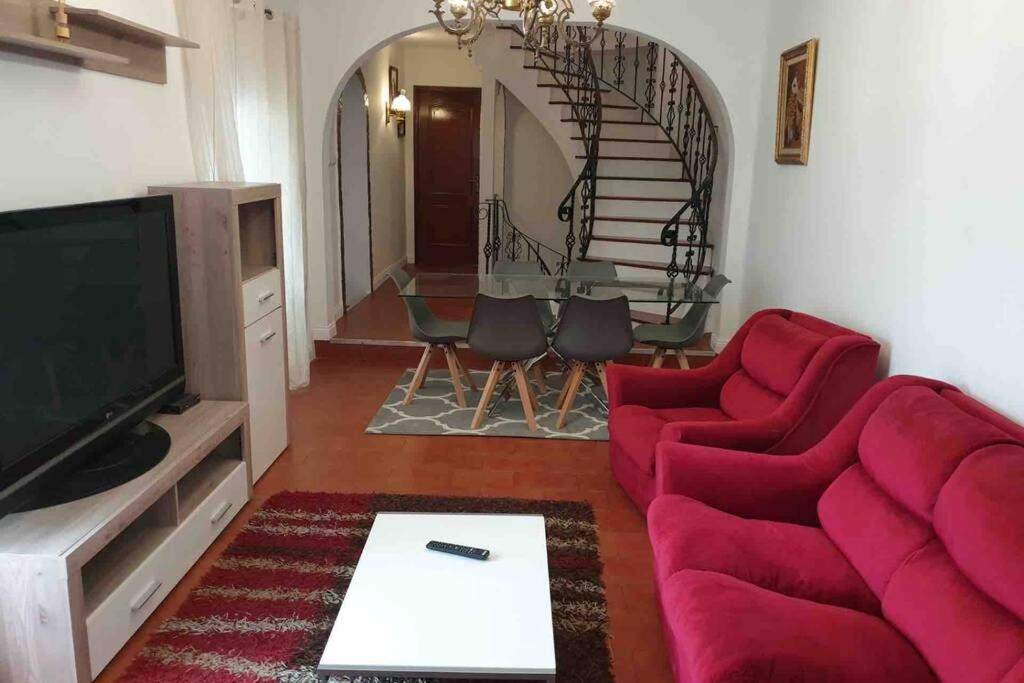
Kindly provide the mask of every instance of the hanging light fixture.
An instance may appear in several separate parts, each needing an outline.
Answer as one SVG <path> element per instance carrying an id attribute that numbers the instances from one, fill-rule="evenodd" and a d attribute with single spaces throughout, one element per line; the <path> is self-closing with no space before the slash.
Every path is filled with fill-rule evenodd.
<path id="1" fill-rule="evenodd" d="M 499 19 L 502 11 L 514 12 L 520 14 L 525 47 L 538 51 L 550 47 L 556 36 L 570 45 L 582 46 L 589 45 L 603 32 L 603 24 L 611 15 L 617 0 L 588 0 L 592 14 L 598 25 L 598 30 L 587 38 L 581 38 L 582 33 L 567 31 L 567 22 L 575 15 L 573 0 L 434 0 L 435 8 L 429 12 L 434 14 L 440 25 L 447 33 L 456 37 L 459 48 L 466 47 L 472 48 L 482 34 L 488 18 Z M 444 7 L 446 1 L 451 18 L 447 18 Z"/>

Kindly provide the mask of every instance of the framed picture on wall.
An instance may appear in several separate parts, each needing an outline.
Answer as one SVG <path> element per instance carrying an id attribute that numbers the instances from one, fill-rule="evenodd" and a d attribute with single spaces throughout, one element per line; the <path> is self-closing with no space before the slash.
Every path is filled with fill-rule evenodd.
<path id="1" fill-rule="evenodd" d="M 389 104 L 394 101 L 399 94 L 399 71 L 397 67 L 389 66 Z"/>
<path id="2" fill-rule="evenodd" d="M 776 149 L 775 154 L 777 163 L 806 165 L 808 160 L 812 118 L 818 39 L 812 39 L 786 51 L 780 56 L 780 70 L 777 121 Z"/>

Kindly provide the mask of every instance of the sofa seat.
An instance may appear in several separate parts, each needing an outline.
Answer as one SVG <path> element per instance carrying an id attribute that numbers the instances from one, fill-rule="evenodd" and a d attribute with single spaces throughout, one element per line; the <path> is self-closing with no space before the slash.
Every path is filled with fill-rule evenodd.
<path id="1" fill-rule="evenodd" d="M 924 660 L 898 631 L 878 617 L 848 609 L 787 596 L 714 572 L 686 570 L 675 574 L 662 585 L 661 596 L 669 637 L 673 642 L 674 668 L 680 683 L 865 683 L 870 682 L 933 683 L 937 680 Z"/>
<path id="2" fill-rule="evenodd" d="M 655 409 L 637 405 L 627 405 L 614 409 L 609 417 L 611 437 L 617 447 L 629 458 L 632 465 L 649 477 L 653 477 L 655 470 L 655 447 L 660 438 L 661 429 L 667 424 L 678 422 L 724 422 L 733 419 L 718 408 L 698 407 Z"/>
<path id="3" fill-rule="evenodd" d="M 820 528 L 771 521 L 746 519 L 723 512 L 685 496 L 668 495 L 657 497 L 648 510 L 648 528 L 655 560 L 656 581 L 660 585 L 681 570 L 703 570 L 721 573 L 788 596 L 855 609 L 866 613 L 881 614 L 880 602 L 865 582 Z"/>

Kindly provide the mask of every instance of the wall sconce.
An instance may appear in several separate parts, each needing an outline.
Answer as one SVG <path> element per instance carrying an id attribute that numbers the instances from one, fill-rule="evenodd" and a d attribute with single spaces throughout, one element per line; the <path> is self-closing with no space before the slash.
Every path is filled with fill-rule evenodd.
<path id="1" fill-rule="evenodd" d="M 398 137 L 404 137 L 406 132 L 406 117 L 412 108 L 412 104 L 406 93 L 406 89 L 401 89 L 398 94 L 389 104 L 386 114 L 386 123 L 390 123 L 391 118 L 395 118 L 397 123 L 397 129 Z"/>

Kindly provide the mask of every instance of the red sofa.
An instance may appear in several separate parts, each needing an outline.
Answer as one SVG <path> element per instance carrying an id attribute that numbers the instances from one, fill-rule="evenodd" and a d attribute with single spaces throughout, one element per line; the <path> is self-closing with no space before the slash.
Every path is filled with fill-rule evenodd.
<path id="1" fill-rule="evenodd" d="M 835 682 L 936 682 L 1021 683 L 1024 671 L 1024 430 L 949 386 L 902 376 L 877 385 L 827 438 L 805 455 L 820 455 L 818 462 L 853 462 L 825 486 L 829 473 L 768 473 L 752 487 L 714 490 L 715 507 L 674 491 L 677 482 L 694 494 L 689 470 L 707 448 L 687 446 L 659 454 L 660 495 L 649 508 L 648 525 L 654 551 L 656 578 L 676 680 L 681 683 L 830 681 Z M 791 495 L 815 496 L 820 527 L 774 520 L 775 504 Z M 783 507 L 777 515 L 790 520 L 808 515 L 802 504 L 795 510 Z M 735 464 L 719 460 L 723 480 L 733 477 Z M 794 459 L 759 459 L 748 462 L 780 462 Z"/>
<path id="2" fill-rule="evenodd" d="M 820 440 L 874 382 L 880 345 L 868 337 L 802 313 L 773 309 L 753 314 L 711 364 L 697 370 L 667 370 L 618 365 L 607 368 L 611 468 L 619 483 L 643 512 L 654 498 L 656 445 L 661 442 L 683 442 L 777 454 L 799 453 Z"/>

